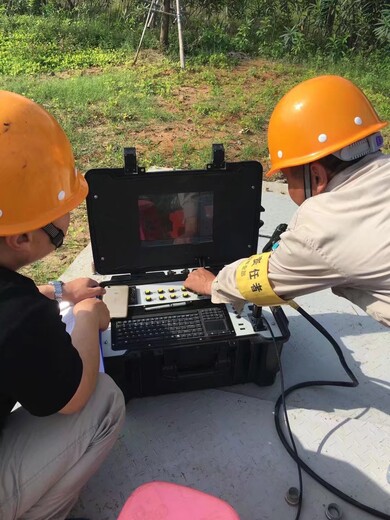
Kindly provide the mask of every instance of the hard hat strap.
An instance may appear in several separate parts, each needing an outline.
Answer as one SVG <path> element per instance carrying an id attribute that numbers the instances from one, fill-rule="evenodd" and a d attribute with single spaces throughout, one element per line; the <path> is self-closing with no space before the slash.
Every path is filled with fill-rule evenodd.
<path id="1" fill-rule="evenodd" d="M 64 238 L 64 234 L 62 230 L 57 227 L 54 224 L 50 223 L 41 228 L 49 237 L 51 242 L 55 247 L 57 249 L 62 246 Z"/>
<path id="2" fill-rule="evenodd" d="M 311 197 L 312 197 L 312 182 L 310 168 L 310 164 L 306 164 L 304 165 L 303 176 L 304 184 L 305 200 Z"/>

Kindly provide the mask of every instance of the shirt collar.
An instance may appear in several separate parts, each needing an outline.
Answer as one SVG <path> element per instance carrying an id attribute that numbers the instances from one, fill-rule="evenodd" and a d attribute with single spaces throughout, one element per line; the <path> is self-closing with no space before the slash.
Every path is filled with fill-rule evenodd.
<path id="1" fill-rule="evenodd" d="M 366 171 L 366 166 L 383 155 L 382 152 L 378 151 L 371 154 L 368 154 L 359 161 L 348 167 L 343 170 L 335 175 L 329 182 L 325 190 L 325 192 L 331 191 L 345 182 L 351 179 L 354 175 L 359 176 L 363 175 Z"/>

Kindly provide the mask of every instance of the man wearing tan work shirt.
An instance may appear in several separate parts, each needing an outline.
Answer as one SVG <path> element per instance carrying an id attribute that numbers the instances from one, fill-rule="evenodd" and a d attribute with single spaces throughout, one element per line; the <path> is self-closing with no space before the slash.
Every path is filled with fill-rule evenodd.
<path id="1" fill-rule="evenodd" d="M 300 206 L 293 217 L 276 250 L 236 261 L 222 269 L 217 277 L 205 269 L 192 271 L 185 282 L 185 287 L 202 294 L 211 294 L 213 303 L 234 303 L 240 305 L 246 300 L 261 305 L 277 305 L 289 302 L 292 298 L 327 288 L 356 304 L 378 321 L 390 327 L 390 157 L 380 151 L 384 141 L 379 131 L 388 123 L 381 121 L 365 96 L 354 84 L 338 76 L 322 76 L 301 83 L 285 95 L 277 105 L 271 117 L 268 132 L 268 141 L 272 165 L 267 177 L 281 171 L 287 180 L 290 197 Z"/>

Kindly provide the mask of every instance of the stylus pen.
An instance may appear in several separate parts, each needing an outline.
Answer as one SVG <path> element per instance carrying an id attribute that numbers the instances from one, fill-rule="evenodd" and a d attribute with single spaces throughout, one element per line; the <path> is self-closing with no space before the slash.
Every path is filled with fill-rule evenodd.
<path id="1" fill-rule="evenodd" d="M 147 311 L 151 310 L 155 310 L 169 308 L 186 306 L 189 303 L 187 302 L 176 302 L 174 303 L 168 303 L 160 305 L 156 305 L 146 306 L 145 309 Z"/>

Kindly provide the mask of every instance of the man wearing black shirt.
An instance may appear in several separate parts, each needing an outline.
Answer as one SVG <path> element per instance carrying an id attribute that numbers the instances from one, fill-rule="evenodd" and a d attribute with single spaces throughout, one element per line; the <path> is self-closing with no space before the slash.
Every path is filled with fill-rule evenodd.
<path id="1" fill-rule="evenodd" d="M 71 147 L 61 127 L 42 107 L 23 97 L 0 90 L 0 402 L 0 517 L 5 519 L 44 520 L 63 520 L 72 508 L 82 487 L 97 469 L 114 443 L 124 417 L 124 401 L 120 390 L 106 374 L 99 374 L 99 331 L 109 327 L 109 313 L 104 303 L 98 298 L 103 292 L 96 282 L 85 277 L 63 284 L 49 284 L 38 288 L 33 281 L 16 272 L 22 267 L 42 258 L 61 245 L 69 225 L 69 212 L 84 200 L 88 190 L 85 180 L 75 168 Z M 57 301 L 60 297 L 72 303 L 75 322 L 71 336 L 67 333 L 61 318 Z"/>

